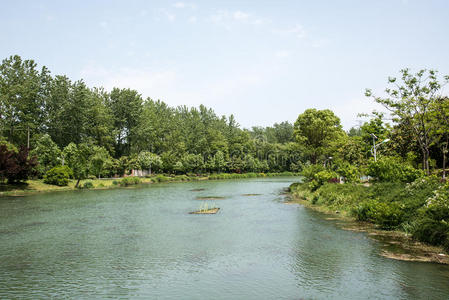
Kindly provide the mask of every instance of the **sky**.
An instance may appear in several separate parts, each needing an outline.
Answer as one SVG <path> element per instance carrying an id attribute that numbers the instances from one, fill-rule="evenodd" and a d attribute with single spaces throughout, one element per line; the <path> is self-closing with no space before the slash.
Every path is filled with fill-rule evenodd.
<path id="1" fill-rule="evenodd" d="M 345 129 L 359 125 L 363 119 L 357 115 L 383 109 L 364 96 L 364 88 L 370 88 L 380 95 L 387 86 L 387 76 L 397 76 L 402 68 L 410 68 L 413 72 L 423 68 L 438 70 L 441 75 L 449 74 L 449 0 L 365 0 L 267 1 L 261 0 L 241 1 L 158 1 L 144 0 L 110 1 L 102 0 L 76 1 L 0 0 L 0 59 L 17 54 L 23 58 L 35 60 L 39 66 L 45 65 L 56 75 L 64 74 L 73 80 L 83 79 L 89 86 L 104 87 L 107 91 L 115 87 L 136 89 L 144 97 L 161 100 L 172 106 L 184 105 L 191 106 L 205 105 L 214 109 L 218 115 L 234 115 L 242 127 L 267 126 L 284 121 L 294 122 L 299 114 L 308 108 L 331 109 L 339 116 Z"/>

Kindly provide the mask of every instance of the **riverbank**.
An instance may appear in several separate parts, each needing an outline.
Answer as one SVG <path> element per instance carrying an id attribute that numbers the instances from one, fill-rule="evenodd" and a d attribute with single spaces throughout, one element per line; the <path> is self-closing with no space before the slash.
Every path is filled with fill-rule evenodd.
<path id="1" fill-rule="evenodd" d="M 295 183 L 290 186 L 291 199 L 288 203 L 296 203 L 328 215 L 327 219 L 336 221 L 341 228 L 347 230 L 367 232 L 368 236 L 380 242 L 382 246 L 382 255 L 394 259 L 449 264 L 448 247 L 449 227 L 446 220 L 449 210 L 445 210 L 444 205 L 439 204 L 435 195 L 446 189 L 437 180 L 429 179 L 419 179 L 422 181 L 406 185 L 401 183 L 387 184 L 378 183 L 372 184 L 325 184 L 315 190 L 311 190 L 307 183 Z M 435 200 L 429 205 L 429 199 Z"/>
<path id="2" fill-rule="evenodd" d="M 78 188 L 75 187 L 77 180 L 69 180 L 69 184 L 66 186 L 57 186 L 44 183 L 42 179 L 37 179 L 29 180 L 24 183 L 9 185 L 11 184 L 4 184 L 0 185 L 0 197 L 7 196 L 17 197 L 47 192 L 70 191 L 82 189 L 92 189 L 96 190 L 100 189 L 109 189 L 125 187 L 141 184 L 146 184 L 172 182 L 182 182 L 191 181 L 210 180 L 235 179 L 272 177 L 291 176 L 296 176 L 299 174 L 288 172 L 282 173 L 254 173 L 232 174 L 223 173 L 219 174 L 181 175 L 165 175 L 161 174 L 145 177 L 132 177 L 118 178 L 96 179 L 91 179 L 81 180 Z"/>

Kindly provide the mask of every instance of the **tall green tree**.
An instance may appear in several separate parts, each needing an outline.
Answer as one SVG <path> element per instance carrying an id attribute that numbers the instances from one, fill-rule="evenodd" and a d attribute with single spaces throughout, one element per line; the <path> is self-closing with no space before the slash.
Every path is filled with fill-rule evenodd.
<path id="1" fill-rule="evenodd" d="M 44 134 L 38 139 L 34 148 L 29 154 L 36 157 L 39 164 L 38 167 L 39 174 L 42 176 L 49 170 L 54 167 L 61 164 L 61 151 L 57 145 L 53 142 L 51 138 L 48 134 Z"/>
<path id="2" fill-rule="evenodd" d="M 12 142 L 19 145 L 28 145 L 29 137 L 40 131 L 44 122 L 45 117 L 44 110 L 45 102 L 48 92 L 51 79 L 48 69 L 44 67 L 39 71 L 36 63 L 32 60 L 22 60 L 21 57 L 16 55 L 3 60 L 0 66 L 0 120 L 3 134 Z"/>
<path id="3" fill-rule="evenodd" d="M 91 146 L 85 143 L 77 144 L 71 143 L 65 147 L 63 151 L 63 155 L 64 159 L 67 164 L 73 171 L 73 176 L 77 181 L 75 187 L 78 187 L 80 180 L 87 178 L 89 171 L 90 162 L 89 159 L 92 154 L 92 150 Z"/>
<path id="4" fill-rule="evenodd" d="M 442 154 L 442 170 L 443 168 L 442 176 L 445 180 L 446 176 L 446 169 L 447 159 L 449 144 L 449 97 L 438 97 L 434 103 L 433 110 L 433 121 L 435 130 L 431 133 L 436 136 L 436 143 L 440 149 Z"/>
<path id="5" fill-rule="evenodd" d="M 142 111 L 142 105 L 143 101 L 141 96 L 137 91 L 129 89 L 122 89 L 114 88 L 109 95 L 108 104 L 112 112 L 113 116 L 115 132 L 115 154 L 117 158 L 123 155 L 131 155 L 131 146 L 135 139 L 135 129 L 139 123 Z"/>
<path id="6" fill-rule="evenodd" d="M 324 110 L 308 109 L 299 115 L 294 125 L 295 136 L 298 143 L 304 148 L 304 151 L 309 155 L 311 163 L 316 164 L 321 157 L 326 154 L 329 155 L 329 147 L 331 142 L 344 134 L 344 132 L 340 123 L 340 119 L 330 110 L 326 109 Z"/>
<path id="7" fill-rule="evenodd" d="M 432 107 L 437 98 L 441 97 L 441 85 L 449 82 L 449 76 L 445 76 L 441 81 L 436 70 L 421 70 L 414 74 L 408 69 L 400 70 L 401 76 L 399 80 L 393 76 L 388 79 L 390 86 L 385 90 L 388 97 L 375 96 L 370 89 L 366 90 L 365 95 L 372 98 L 376 102 L 381 104 L 389 110 L 396 118 L 396 122 L 405 122 L 417 141 L 423 157 L 422 164 L 424 170 L 428 175 L 430 172 L 429 162 L 431 145 L 435 142 L 435 136 L 431 134 L 434 129 L 431 116 L 432 114 Z"/>
<path id="8" fill-rule="evenodd" d="M 100 179 L 102 175 L 108 162 L 112 160 L 112 158 L 107 150 L 103 147 L 98 146 L 94 146 L 92 150 L 92 153 L 89 159 L 89 160 L 91 167 L 92 173 L 96 175 Z"/>

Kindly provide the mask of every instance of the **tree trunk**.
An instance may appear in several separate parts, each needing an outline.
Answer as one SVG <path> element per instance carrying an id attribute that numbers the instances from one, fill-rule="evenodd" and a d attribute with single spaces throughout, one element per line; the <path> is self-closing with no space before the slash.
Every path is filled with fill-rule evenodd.
<path id="1" fill-rule="evenodd" d="M 428 175 L 430 174 L 429 159 L 430 154 L 428 149 L 423 149 L 422 153 L 423 155 L 423 170 L 425 171 L 426 175 Z"/>
<path id="2" fill-rule="evenodd" d="M 446 179 L 446 165 L 447 159 L 448 145 L 448 141 L 447 139 L 444 147 L 443 150 L 443 166 L 442 164 L 443 169 L 442 178 L 445 179 Z"/>
<path id="3" fill-rule="evenodd" d="M 76 188 L 77 188 L 80 182 L 80 179 L 78 179 L 76 184 L 75 187 Z"/>

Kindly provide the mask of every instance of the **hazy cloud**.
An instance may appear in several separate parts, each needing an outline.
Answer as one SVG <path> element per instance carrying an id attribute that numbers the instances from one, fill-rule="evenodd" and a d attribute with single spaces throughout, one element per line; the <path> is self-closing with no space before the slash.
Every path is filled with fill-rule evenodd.
<path id="1" fill-rule="evenodd" d="M 305 37 L 306 37 L 306 31 L 302 25 L 298 24 L 297 24 L 292 27 L 284 29 L 273 29 L 272 32 L 278 35 L 283 36 L 293 36 L 301 39 Z"/>
<path id="2" fill-rule="evenodd" d="M 196 7 L 196 5 L 192 3 L 178 2 L 177 2 L 173 4 L 173 8 L 174 7 L 178 9 L 181 9 L 186 8 L 195 9 Z"/>

